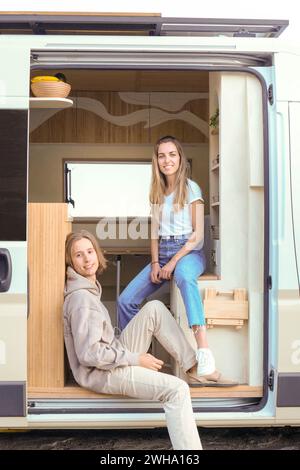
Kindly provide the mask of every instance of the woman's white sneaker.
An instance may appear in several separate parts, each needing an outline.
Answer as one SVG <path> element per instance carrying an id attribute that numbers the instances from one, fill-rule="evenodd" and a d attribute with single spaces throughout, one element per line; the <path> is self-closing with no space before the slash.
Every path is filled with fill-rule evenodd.
<path id="1" fill-rule="evenodd" d="M 198 376 L 209 375 L 214 373 L 216 369 L 214 355 L 213 357 L 212 351 L 208 348 L 199 348 L 196 353 L 198 365 L 197 366 L 197 374 Z"/>

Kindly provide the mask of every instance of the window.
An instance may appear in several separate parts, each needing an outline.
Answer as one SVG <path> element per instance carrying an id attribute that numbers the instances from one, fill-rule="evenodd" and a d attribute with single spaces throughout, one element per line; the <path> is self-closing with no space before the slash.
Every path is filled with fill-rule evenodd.
<path id="1" fill-rule="evenodd" d="M 77 163 L 69 162 L 65 164 L 65 187 L 66 201 L 72 203 L 73 207 L 71 214 L 74 217 L 148 217 L 150 214 L 149 193 L 151 176 L 151 162 L 114 162 L 110 163 L 104 162 L 84 162 Z"/>

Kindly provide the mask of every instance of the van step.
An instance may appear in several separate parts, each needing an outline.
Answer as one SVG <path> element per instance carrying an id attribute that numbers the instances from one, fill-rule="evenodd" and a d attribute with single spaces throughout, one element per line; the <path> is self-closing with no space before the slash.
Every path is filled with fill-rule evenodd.
<path id="1" fill-rule="evenodd" d="M 108 399 L 125 398 L 122 396 L 97 393 L 88 390 L 77 386 L 67 386 L 62 388 L 51 388 L 29 387 L 28 392 L 28 399 L 46 398 L 61 399 L 59 398 L 73 399 L 77 398 L 90 399 Z M 216 387 L 194 387 L 190 388 L 191 396 L 193 398 L 234 398 L 261 397 L 263 394 L 263 390 L 261 386 L 250 386 L 246 384 L 237 386 L 224 388 Z"/>

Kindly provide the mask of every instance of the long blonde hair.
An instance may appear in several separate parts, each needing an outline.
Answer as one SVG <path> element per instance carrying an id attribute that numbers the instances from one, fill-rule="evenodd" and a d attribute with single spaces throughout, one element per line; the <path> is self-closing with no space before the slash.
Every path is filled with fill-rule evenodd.
<path id="1" fill-rule="evenodd" d="M 66 270 L 69 266 L 74 268 L 72 261 L 72 257 L 71 255 L 73 243 L 80 240 L 84 238 L 88 239 L 92 244 L 96 252 L 99 264 L 96 274 L 97 277 L 100 274 L 106 269 L 107 265 L 107 261 L 104 256 L 102 251 L 99 246 L 97 241 L 93 234 L 92 234 L 86 230 L 82 229 L 82 230 L 76 232 L 72 232 L 68 234 L 66 239 L 65 246 L 65 256 Z"/>
<path id="2" fill-rule="evenodd" d="M 172 142 L 175 146 L 178 152 L 180 159 L 175 185 L 176 186 L 173 204 L 175 211 L 183 208 L 187 200 L 188 190 L 187 186 L 190 169 L 189 164 L 179 141 L 175 137 L 167 135 L 159 139 L 154 146 L 154 151 L 152 159 L 152 177 L 150 193 L 150 203 L 155 206 L 159 206 L 163 203 L 167 185 L 167 181 L 165 175 L 160 171 L 158 163 L 158 154 L 159 146 L 163 143 Z"/>

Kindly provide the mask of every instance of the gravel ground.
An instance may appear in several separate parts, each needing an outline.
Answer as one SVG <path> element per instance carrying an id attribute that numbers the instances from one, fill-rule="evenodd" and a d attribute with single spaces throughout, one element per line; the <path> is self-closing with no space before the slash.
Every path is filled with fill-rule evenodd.
<path id="1" fill-rule="evenodd" d="M 165 450 L 171 447 L 166 429 L 146 430 L 107 430 L 49 431 L 37 431 L 10 433 L 0 433 L 0 450 L 118 450 Z M 224 429 L 218 428 L 198 428 L 204 449 L 209 450 L 255 450 L 259 449 L 266 450 L 300 450 L 300 428 L 283 427 L 285 428 L 228 428 Z"/>

